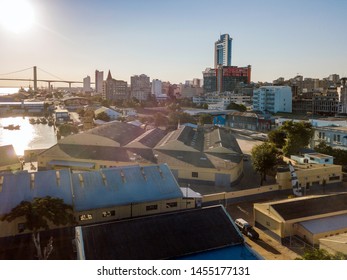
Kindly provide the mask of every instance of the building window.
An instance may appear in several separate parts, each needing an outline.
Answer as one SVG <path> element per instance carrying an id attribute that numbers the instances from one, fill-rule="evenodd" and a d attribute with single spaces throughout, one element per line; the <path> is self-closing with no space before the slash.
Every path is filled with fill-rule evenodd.
<path id="1" fill-rule="evenodd" d="M 338 180 L 340 180 L 340 176 L 331 176 L 330 178 L 329 176 L 329 181 Z"/>
<path id="2" fill-rule="evenodd" d="M 115 216 L 115 210 L 110 210 L 112 211 L 103 211 L 102 213 L 102 217 L 106 217 Z"/>
<path id="3" fill-rule="evenodd" d="M 82 214 L 84 215 L 79 215 L 79 220 L 81 221 L 92 220 L 93 219 L 92 214 Z"/>
<path id="4" fill-rule="evenodd" d="M 170 202 L 166 203 L 166 208 L 178 207 L 176 206 L 178 205 L 177 202 Z"/>
<path id="5" fill-rule="evenodd" d="M 198 172 L 192 172 L 192 177 L 197 178 L 198 178 Z"/>
<path id="6" fill-rule="evenodd" d="M 158 205 L 149 205 L 147 206 L 146 207 L 146 211 L 158 210 L 156 209 L 158 209 Z"/>

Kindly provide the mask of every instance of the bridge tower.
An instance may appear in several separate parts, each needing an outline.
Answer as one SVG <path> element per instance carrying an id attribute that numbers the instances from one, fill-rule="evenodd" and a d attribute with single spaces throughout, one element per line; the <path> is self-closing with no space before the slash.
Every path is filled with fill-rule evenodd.
<path id="1" fill-rule="evenodd" d="M 34 87 L 34 91 L 37 91 L 37 66 L 34 66 L 33 69 L 33 73 Z"/>

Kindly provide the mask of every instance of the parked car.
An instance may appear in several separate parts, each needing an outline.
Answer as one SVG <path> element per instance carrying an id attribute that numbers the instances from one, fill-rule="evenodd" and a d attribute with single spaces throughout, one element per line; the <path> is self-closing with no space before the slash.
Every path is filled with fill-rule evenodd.
<path id="1" fill-rule="evenodd" d="M 242 233 L 250 238 L 255 240 L 259 239 L 259 233 L 245 220 L 241 218 L 239 218 L 235 220 L 235 223 L 238 227 Z"/>

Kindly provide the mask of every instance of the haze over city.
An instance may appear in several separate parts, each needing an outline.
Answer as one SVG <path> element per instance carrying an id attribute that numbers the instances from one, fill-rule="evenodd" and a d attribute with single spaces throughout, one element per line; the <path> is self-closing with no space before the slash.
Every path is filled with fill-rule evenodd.
<path id="1" fill-rule="evenodd" d="M 252 81 L 270 82 L 279 77 L 291 78 L 299 74 L 305 77 L 322 78 L 334 73 L 343 77 L 347 75 L 344 65 L 347 52 L 345 47 L 347 39 L 342 33 L 347 21 L 345 16 L 347 2 L 341 0 L 327 1 L 231 1 L 222 0 L 217 2 L 205 1 L 160 1 L 156 0 L 142 1 L 106 1 L 78 0 L 74 1 L 10 0 L 0 0 L 0 34 L 1 38 L 0 51 L 0 75 L 35 65 L 64 79 L 81 81 L 87 75 L 93 76 L 96 68 L 102 71 L 110 70 L 115 78 L 128 81 L 132 75 L 145 74 L 151 78 L 178 83 L 194 78 L 202 78 L 202 71 L 209 67 L 213 67 L 213 55 L 214 43 L 220 34 L 227 33 L 233 38 L 232 64 L 240 66 L 252 65 Z M 2 81 L 0 86 L 8 86 L 10 82 Z M 33 75 L 30 70 L 26 75 Z"/>

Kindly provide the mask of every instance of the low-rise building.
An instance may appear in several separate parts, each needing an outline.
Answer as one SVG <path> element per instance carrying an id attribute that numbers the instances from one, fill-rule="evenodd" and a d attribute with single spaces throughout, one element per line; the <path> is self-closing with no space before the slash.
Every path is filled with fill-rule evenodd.
<path id="1" fill-rule="evenodd" d="M 255 225 L 262 230 L 279 241 L 289 243 L 294 239 L 299 238 L 306 242 L 315 245 L 319 243 L 319 238 L 326 237 L 337 234 L 344 233 L 347 231 L 347 193 L 317 196 L 308 196 L 264 203 L 258 203 L 254 204 L 254 215 Z"/>
<path id="2" fill-rule="evenodd" d="M 196 209 L 143 217 L 135 219 L 101 224 L 90 226 L 80 226 L 76 228 L 77 259 L 88 260 L 159 260 L 168 259 L 191 260 L 212 259 L 235 260 L 252 260 L 263 259 L 245 244 L 243 237 L 222 205 L 212 207 Z"/>
<path id="3" fill-rule="evenodd" d="M 196 201 L 201 205 L 201 199 L 195 195 L 191 198 L 184 195 L 167 165 L 163 164 L 140 167 L 136 166 L 127 166 L 87 172 L 72 172 L 68 169 L 58 170 L 39 171 L 35 173 L 22 172 L 14 174 L 0 174 L 0 217 L 9 212 L 23 201 L 31 201 L 36 197 L 44 197 L 48 196 L 63 199 L 64 203 L 71 205 L 78 225 L 90 224 L 167 212 L 196 207 Z M 0 237 L 13 236 L 13 235 L 31 233 L 28 229 L 23 228 L 24 218 L 19 218 L 11 222 L 0 221 Z M 51 225 L 53 229 L 58 227 Z"/>
<path id="4" fill-rule="evenodd" d="M 54 112 L 54 117 L 56 125 L 61 124 L 71 121 L 69 111 L 67 109 L 57 108 Z"/>
<path id="5" fill-rule="evenodd" d="M 94 111 L 94 115 L 97 116 L 98 114 L 103 113 L 107 114 L 110 118 L 110 120 L 115 120 L 122 116 L 122 113 L 117 112 L 117 111 L 110 108 L 108 108 L 103 106 L 99 108 Z"/>
<path id="6" fill-rule="evenodd" d="M 226 115 L 226 126 L 232 128 L 243 129 L 259 131 L 267 131 L 271 129 L 275 123 L 275 119 L 268 114 L 262 114 L 254 112 L 231 112 Z"/>
<path id="7" fill-rule="evenodd" d="M 330 184 L 342 182 L 342 166 L 340 165 L 328 164 L 328 162 L 325 164 L 318 164 L 314 163 L 312 164 L 308 163 L 300 164 L 299 163 L 294 165 L 296 176 L 297 174 L 298 187 L 302 189 L 304 193 L 309 193 L 310 188 L 314 188 L 317 186 L 324 186 L 328 189 Z M 291 176 L 289 166 L 284 166 L 278 168 L 276 176 L 276 181 L 282 189 L 288 189 L 292 188 Z"/>
<path id="8" fill-rule="evenodd" d="M 327 144 L 333 148 L 344 149 L 342 150 L 347 150 L 347 127 L 345 126 L 336 126 L 332 125 L 332 126 L 319 127 L 315 127 L 314 134 L 312 142 L 313 147 L 317 145 L 322 141 L 325 141 Z"/>
<path id="9" fill-rule="evenodd" d="M 309 163 L 326 164 L 332 164 L 334 163 L 334 159 L 333 156 L 331 156 L 315 152 L 311 152 L 313 153 L 304 153 L 303 156 L 291 156 L 290 158 L 301 164 Z"/>
<path id="10" fill-rule="evenodd" d="M 178 180 L 199 182 L 209 184 L 228 186 L 238 180 L 242 174 L 243 170 L 242 152 L 236 140 L 231 131 L 221 128 L 214 127 L 206 128 L 201 127 L 195 128 L 183 126 L 168 134 L 157 128 L 146 130 L 132 124 L 113 121 L 84 132 L 66 137 L 49 149 L 39 155 L 38 160 L 39 169 L 45 169 L 70 168 L 78 170 L 96 170 L 106 167 L 132 165 L 147 165 L 161 163 L 167 163 Z"/>

